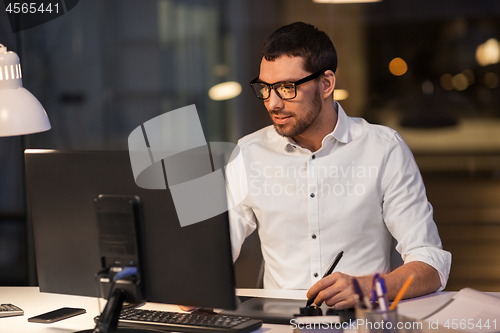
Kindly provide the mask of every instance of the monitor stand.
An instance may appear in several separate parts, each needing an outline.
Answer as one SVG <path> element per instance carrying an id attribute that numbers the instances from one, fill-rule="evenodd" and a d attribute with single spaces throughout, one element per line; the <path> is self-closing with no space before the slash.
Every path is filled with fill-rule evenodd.
<path id="1" fill-rule="evenodd" d="M 110 298 L 109 298 L 107 303 L 98 320 L 94 329 L 85 330 L 76 332 L 77 333 L 146 333 L 157 332 L 166 333 L 163 331 L 149 329 L 117 328 L 119 316 L 126 296 L 126 291 L 116 288 Z"/>

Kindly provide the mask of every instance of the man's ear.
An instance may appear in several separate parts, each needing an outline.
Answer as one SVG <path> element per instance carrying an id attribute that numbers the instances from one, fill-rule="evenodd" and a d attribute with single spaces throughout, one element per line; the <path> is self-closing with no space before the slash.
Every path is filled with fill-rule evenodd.
<path id="1" fill-rule="evenodd" d="M 332 95 L 335 87 L 336 81 L 336 77 L 333 71 L 331 70 L 327 70 L 322 77 L 322 98 L 324 99 Z"/>

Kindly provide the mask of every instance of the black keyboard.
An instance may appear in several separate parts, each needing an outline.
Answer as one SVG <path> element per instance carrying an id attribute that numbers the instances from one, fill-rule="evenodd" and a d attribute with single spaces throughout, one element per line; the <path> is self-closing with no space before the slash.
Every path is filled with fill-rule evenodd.
<path id="1" fill-rule="evenodd" d="M 134 328 L 138 328 L 143 329 L 148 328 L 156 330 L 196 333 L 205 333 L 209 332 L 226 333 L 242 333 L 251 332 L 261 327 L 263 321 L 252 319 L 252 318 L 214 314 L 205 314 L 183 313 L 147 310 L 130 308 L 122 310 L 119 320 L 119 327 Z"/>

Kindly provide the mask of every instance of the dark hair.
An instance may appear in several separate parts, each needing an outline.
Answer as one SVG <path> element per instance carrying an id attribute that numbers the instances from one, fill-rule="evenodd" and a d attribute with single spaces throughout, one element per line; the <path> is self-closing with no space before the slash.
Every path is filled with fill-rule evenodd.
<path id="1" fill-rule="evenodd" d="M 262 57 L 269 61 L 275 60 L 283 55 L 292 56 L 301 56 L 304 60 L 304 69 L 311 73 L 315 73 L 322 70 L 332 70 L 335 74 L 337 66 L 337 55 L 333 43 L 325 32 L 321 31 L 312 25 L 302 22 L 296 22 L 277 29 L 274 33 L 272 33 L 263 46 Z"/>

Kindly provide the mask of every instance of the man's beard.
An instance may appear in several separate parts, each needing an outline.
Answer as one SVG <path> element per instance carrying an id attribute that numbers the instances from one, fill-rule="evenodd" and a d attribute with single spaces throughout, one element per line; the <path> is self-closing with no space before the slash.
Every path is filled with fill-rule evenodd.
<path id="1" fill-rule="evenodd" d="M 289 128 L 285 127 L 289 124 L 281 125 L 274 124 L 274 128 L 279 135 L 290 138 L 295 137 L 303 133 L 311 127 L 314 123 L 322 110 L 322 101 L 319 93 L 319 89 L 316 89 L 312 100 L 310 104 L 306 106 L 304 114 L 299 117 L 295 115 L 292 121 L 296 122 Z M 279 112 L 270 112 L 273 114 L 279 114 Z"/>

